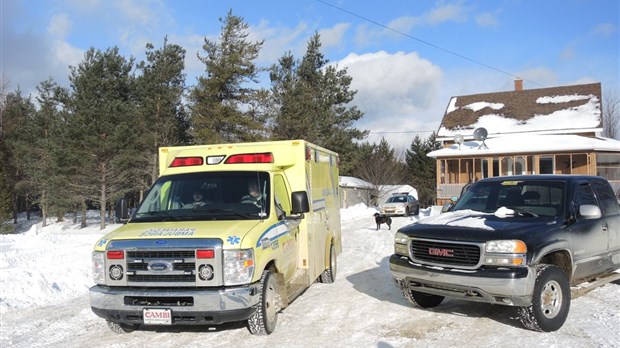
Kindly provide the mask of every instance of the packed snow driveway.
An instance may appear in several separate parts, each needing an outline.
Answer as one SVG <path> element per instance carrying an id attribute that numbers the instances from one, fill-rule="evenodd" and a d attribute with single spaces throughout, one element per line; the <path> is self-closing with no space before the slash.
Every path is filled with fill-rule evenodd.
<path id="1" fill-rule="evenodd" d="M 372 210 L 362 205 L 342 210 L 343 251 L 338 260 L 338 272 L 335 284 L 315 283 L 280 314 L 276 331 L 268 336 L 252 336 L 242 322 L 214 327 L 149 327 L 123 335 L 112 333 L 103 320 L 95 316 L 89 308 L 88 287 L 92 285 L 90 277 L 90 252 L 93 244 L 105 231 L 99 231 L 97 222 L 85 230 L 58 223 L 42 229 L 34 227 L 27 232 L 16 235 L 0 236 L 0 310 L 1 322 L 0 345 L 4 347 L 81 347 L 85 346 L 142 347 L 344 347 L 466 346 L 487 347 L 559 346 L 580 347 L 620 347 L 620 281 L 609 283 L 574 300 L 566 323 L 560 330 L 550 333 L 538 333 L 523 329 L 513 308 L 448 300 L 432 310 L 421 310 L 410 307 L 392 281 L 387 261 L 393 250 L 393 236 L 398 228 L 415 221 L 418 217 L 395 217 L 390 231 L 385 224 L 377 232 Z M 428 217 L 428 210 L 422 210 L 419 218 Z"/>

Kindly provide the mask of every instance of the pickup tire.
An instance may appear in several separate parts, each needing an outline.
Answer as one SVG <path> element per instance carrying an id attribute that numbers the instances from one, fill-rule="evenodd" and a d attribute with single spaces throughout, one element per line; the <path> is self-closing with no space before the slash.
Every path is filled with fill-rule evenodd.
<path id="1" fill-rule="evenodd" d="M 330 253 L 329 264 L 328 268 L 323 271 L 318 279 L 322 283 L 328 283 L 330 284 L 334 282 L 336 277 L 337 264 L 336 259 L 336 255 L 335 248 L 332 242 L 330 245 Z"/>
<path id="2" fill-rule="evenodd" d="M 525 327 L 531 330 L 548 332 L 558 330 L 565 322 L 569 311 L 571 298 L 570 287 L 568 279 L 565 273 L 559 268 L 553 265 L 545 265 L 537 265 L 537 276 L 531 305 L 527 307 L 520 307 L 518 310 L 520 320 Z"/>
<path id="3" fill-rule="evenodd" d="M 134 325 L 119 323 L 114 322 L 107 320 L 106 322 L 111 331 L 118 334 L 130 333 L 130 332 L 134 331 L 135 327 Z"/>
<path id="4" fill-rule="evenodd" d="M 415 307 L 422 308 L 430 308 L 438 306 L 443 300 L 444 296 L 429 294 L 411 290 L 406 288 L 402 290 L 404 296 L 407 301 Z"/>
<path id="5" fill-rule="evenodd" d="M 248 320 L 248 328 L 251 334 L 256 335 L 269 335 L 275 330 L 279 312 L 281 308 L 280 303 L 281 302 L 278 287 L 277 281 L 271 271 L 265 270 L 262 275 L 260 283 L 260 293 L 259 306 Z"/>

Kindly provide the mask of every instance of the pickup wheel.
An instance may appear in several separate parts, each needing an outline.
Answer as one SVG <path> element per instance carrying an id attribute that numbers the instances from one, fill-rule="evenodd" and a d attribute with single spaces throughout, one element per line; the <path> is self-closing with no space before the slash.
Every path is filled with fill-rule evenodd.
<path id="1" fill-rule="evenodd" d="M 107 320 L 106 322 L 111 331 L 118 334 L 130 333 L 130 332 L 134 331 L 135 327 L 134 325 L 119 323 L 114 322 Z"/>
<path id="2" fill-rule="evenodd" d="M 277 281 L 271 271 L 267 270 L 263 272 L 260 283 L 260 293 L 259 306 L 248 320 L 248 328 L 251 334 L 256 335 L 269 335 L 275 330 L 277 322 L 278 314 L 281 308 L 280 302 L 281 304 Z"/>
<path id="3" fill-rule="evenodd" d="M 413 291 L 406 288 L 402 290 L 404 296 L 407 301 L 415 307 L 422 308 L 430 308 L 438 306 L 443 300 L 444 296 L 422 293 L 423 292 Z"/>
<path id="4" fill-rule="evenodd" d="M 329 265 L 327 269 L 322 272 L 318 280 L 322 283 L 330 283 L 330 284 L 334 282 L 336 277 L 337 264 L 336 259 L 336 254 L 335 249 L 333 243 L 331 243 L 330 248 L 330 254 Z"/>
<path id="5" fill-rule="evenodd" d="M 548 332 L 558 330 L 565 322 L 569 311 L 570 303 L 570 287 L 568 279 L 565 273 L 557 267 L 552 265 L 541 265 L 537 267 L 537 276 L 531 305 L 527 307 L 520 307 L 518 310 L 520 320 L 525 327 L 532 330 Z"/>

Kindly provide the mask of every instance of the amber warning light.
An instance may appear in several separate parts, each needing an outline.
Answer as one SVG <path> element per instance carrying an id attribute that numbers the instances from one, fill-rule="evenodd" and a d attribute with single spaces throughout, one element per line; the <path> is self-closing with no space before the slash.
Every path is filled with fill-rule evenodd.
<path id="1" fill-rule="evenodd" d="M 251 153 L 249 154 L 240 154 L 232 155 L 226 159 L 225 164 L 251 163 L 273 163 L 273 153 Z"/>

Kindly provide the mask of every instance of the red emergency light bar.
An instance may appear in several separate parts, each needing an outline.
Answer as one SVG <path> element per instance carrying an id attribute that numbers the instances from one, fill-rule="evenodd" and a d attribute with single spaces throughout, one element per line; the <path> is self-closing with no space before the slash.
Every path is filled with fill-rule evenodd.
<path id="1" fill-rule="evenodd" d="M 273 153 L 251 153 L 249 154 L 238 154 L 230 156 L 226 159 L 225 164 L 251 163 L 273 163 Z"/>
<path id="2" fill-rule="evenodd" d="M 203 165 L 204 161 L 205 160 L 201 157 L 176 157 L 172 162 L 169 167 L 177 167 L 192 166 L 196 166 Z"/>

